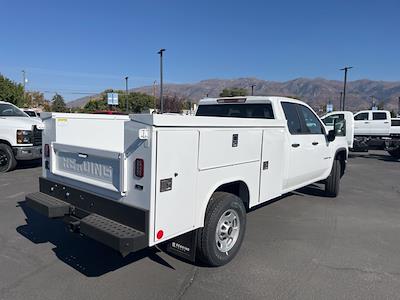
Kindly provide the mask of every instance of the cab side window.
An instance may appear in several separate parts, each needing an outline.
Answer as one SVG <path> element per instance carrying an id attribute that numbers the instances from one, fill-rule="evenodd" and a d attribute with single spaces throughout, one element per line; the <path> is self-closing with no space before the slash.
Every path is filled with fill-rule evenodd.
<path id="1" fill-rule="evenodd" d="M 285 115 L 288 125 L 288 127 L 290 134 L 302 134 L 302 129 L 299 117 L 295 103 L 283 102 L 281 104 L 284 111 Z"/>
<path id="2" fill-rule="evenodd" d="M 387 118 L 387 116 L 385 112 L 373 112 L 373 120 L 386 120 Z"/>
<path id="3" fill-rule="evenodd" d="M 303 121 L 303 125 L 304 129 L 303 130 L 305 134 L 324 134 L 324 130 L 320 121 L 316 115 L 307 107 L 303 105 L 297 104 L 296 105 L 298 108 L 299 113 L 301 121 Z"/>
<path id="4" fill-rule="evenodd" d="M 354 116 L 354 120 L 368 120 L 368 114 L 367 112 L 365 113 L 360 113 Z"/>

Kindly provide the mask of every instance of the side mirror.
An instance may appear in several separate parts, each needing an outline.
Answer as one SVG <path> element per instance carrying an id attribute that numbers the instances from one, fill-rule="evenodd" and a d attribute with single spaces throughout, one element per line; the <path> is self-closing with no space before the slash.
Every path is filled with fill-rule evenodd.
<path id="1" fill-rule="evenodd" d="M 328 142 L 331 142 L 335 140 L 336 134 L 334 129 L 330 130 L 328 132 L 327 138 Z"/>

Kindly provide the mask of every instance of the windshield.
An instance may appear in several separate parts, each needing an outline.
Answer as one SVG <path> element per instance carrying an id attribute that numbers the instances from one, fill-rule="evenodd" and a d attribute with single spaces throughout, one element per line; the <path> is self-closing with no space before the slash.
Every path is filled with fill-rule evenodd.
<path id="1" fill-rule="evenodd" d="M 16 107 L 10 104 L 0 103 L 0 117 L 12 116 L 13 117 L 27 117 L 27 115 Z"/>

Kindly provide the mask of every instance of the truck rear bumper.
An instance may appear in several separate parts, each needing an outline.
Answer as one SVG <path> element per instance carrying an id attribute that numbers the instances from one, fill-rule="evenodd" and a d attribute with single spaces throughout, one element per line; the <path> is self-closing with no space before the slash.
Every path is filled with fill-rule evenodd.
<path id="1" fill-rule="evenodd" d="M 27 204 L 29 207 L 50 218 L 63 218 L 72 231 L 79 232 L 112 248 L 120 252 L 123 256 L 147 247 L 148 245 L 148 211 L 143 210 L 122 204 L 113 200 L 104 198 L 64 185 L 41 178 L 40 179 L 40 192 L 29 194 L 26 196 Z"/>

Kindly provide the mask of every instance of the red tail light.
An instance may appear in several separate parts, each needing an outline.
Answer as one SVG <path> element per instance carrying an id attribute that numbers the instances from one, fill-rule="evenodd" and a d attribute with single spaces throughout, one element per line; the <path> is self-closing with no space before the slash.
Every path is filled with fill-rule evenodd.
<path id="1" fill-rule="evenodd" d="M 47 159 L 50 155 L 50 151 L 49 144 L 45 144 L 44 147 L 44 154 Z"/>
<path id="2" fill-rule="evenodd" d="M 136 159 L 135 162 L 135 175 L 140 178 L 144 176 L 144 160 L 142 159 Z"/>

